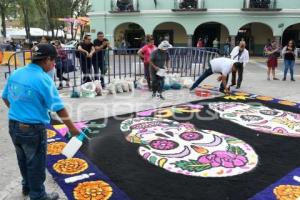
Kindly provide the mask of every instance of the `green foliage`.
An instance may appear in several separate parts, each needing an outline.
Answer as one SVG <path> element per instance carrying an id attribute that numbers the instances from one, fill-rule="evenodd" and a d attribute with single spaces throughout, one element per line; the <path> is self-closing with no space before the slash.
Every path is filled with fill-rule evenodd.
<path id="1" fill-rule="evenodd" d="M 191 160 L 187 161 L 181 160 L 183 161 L 179 161 L 175 162 L 175 166 L 178 168 L 181 168 L 182 170 L 186 170 L 190 172 L 200 172 L 211 168 L 211 165 L 207 164 L 202 164 L 200 163 L 196 160 Z"/>
<path id="2" fill-rule="evenodd" d="M 228 151 L 237 155 L 240 155 L 245 156 L 246 155 L 245 151 L 241 148 L 237 146 L 229 145 L 227 148 Z"/>

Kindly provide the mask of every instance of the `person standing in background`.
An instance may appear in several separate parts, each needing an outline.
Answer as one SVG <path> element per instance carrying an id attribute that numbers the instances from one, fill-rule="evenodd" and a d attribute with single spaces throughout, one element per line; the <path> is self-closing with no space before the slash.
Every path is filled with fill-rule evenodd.
<path id="1" fill-rule="evenodd" d="M 93 81 L 92 80 L 90 76 L 91 75 L 92 59 L 95 49 L 93 44 L 91 41 L 91 36 L 89 35 L 85 35 L 84 38 L 83 42 L 79 44 L 78 49 L 78 50 L 80 53 L 79 57 L 82 73 L 83 71 L 83 81 L 82 79 L 83 84 L 89 82 Z"/>
<path id="2" fill-rule="evenodd" d="M 271 45 L 265 46 L 264 51 L 266 56 L 267 54 L 268 58 L 267 63 L 268 68 L 267 75 L 267 80 L 270 80 L 270 75 L 272 70 L 273 81 L 274 80 L 279 80 L 275 75 L 275 70 L 278 66 L 278 57 L 280 57 L 280 48 L 277 44 L 276 41 L 272 41 Z"/>
<path id="3" fill-rule="evenodd" d="M 68 57 L 67 56 L 67 52 L 62 48 L 61 43 L 62 42 L 58 41 L 59 40 L 55 41 L 55 47 L 57 51 L 56 66 L 56 73 L 57 77 L 59 80 L 59 85 L 57 89 L 59 90 L 63 89 L 63 81 L 66 81 L 66 86 L 69 87 L 69 79 L 64 77 L 63 75 L 65 67 L 67 66 L 67 61 Z"/>
<path id="4" fill-rule="evenodd" d="M 219 43 L 218 38 L 214 38 L 216 39 L 213 41 L 213 48 L 215 48 L 219 49 Z"/>
<path id="5" fill-rule="evenodd" d="M 168 49 L 172 47 L 172 45 L 167 41 L 162 41 L 158 47 L 159 48 L 155 50 L 151 53 L 150 60 L 150 64 L 151 68 L 150 68 L 152 83 L 152 93 L 153 91 L 152 97 L 155 97 L 157 93 L 158 92 L 160 99 L 164 100 L 165 99 L 162 95 L 164 83 L 164 76 L 158 75 L 159 70 L 166 70 L 166 72 L 169 68 L 169 58 Z"/>
<path id="6" fill-rule="evenodd" d="M 104 37 L 104 33 L 100 31 L 100 32 L 97 33 L 97 39 L 94 40 L 93 45 L 94 43 L 95 52 L 92 58 L 93 65 L 94 69 L 95 76 L 94 78 L 95 80 L 99 80 L 99 76 L 100 77 L 101 84 L 103 89 L 105 86 L 104 76 L 106 72 L 105 60 L 106 50 L 111 48 L 110 45 L 109 40 Z M 101 74 L 100 76 L 99 71 L 99 69 Z"/>
<path id="7" fill-rule="evenodd" d="M 201 38 L 200 37 L 197 43 L 197 48 L 203 48 L 204 46 L 204 40 Z"/>
<path id="8" fill-rule="evenodd" d="M 225 57 L 228 57 L 230 55 L 230 51 L 231 47 L 230 38 L 227 38 L 223 48 L 224 48 L 224 53 Z"/>
<path id="9" fill-rule="evenodd" d="M 294 76 L 294 71 L 295 61 L 297 57 L 298 52 L 297 51 L 297 47 L 296 49 L 295 42 L 292 40 L 290 40 L 287 46 L 284 47 L 282 51 L 282 55 L 284 59 L 284 63 L 285 67 L 284 72 L 284 76 L 283 81 L 286 81 L 286 78 L 288 70 L 290 70 L 291 81 L 295 81 Z"/>
<path id="10" fill-rule="evenodd" d="M 236 89 L 239 89 L 243 80 L 243 74 L 244 68 L 249 61 L 249 53 L 247 49 L 246 48 L 245 49 L 246 45 L 245 41 L 240 41 L 239 46 L 236 46 L 232 51 L 230 54 L 232 60 L 234 60 L 238 66 L 238 77 L 237 84 L 236 83 L 236 71 L 233 71 L 232 74 L 232 86 L 237 85 L 236 87 Z"/>
<path id="11" fill-rule="evenodd" d="M 150 56 L 152 52 L 156 49 L 156 46 L 154 44 L 154 39 L 151 35 L 147 35 L 146 38 L 146 40 L 147 44 L 138 51 L 138 53 L 139 57 L 143 60 L 144 64 L 144 74 L 147 81 L 148 86 L 149 90 L 151 90 L 151 86 L 150 65 Z"/>

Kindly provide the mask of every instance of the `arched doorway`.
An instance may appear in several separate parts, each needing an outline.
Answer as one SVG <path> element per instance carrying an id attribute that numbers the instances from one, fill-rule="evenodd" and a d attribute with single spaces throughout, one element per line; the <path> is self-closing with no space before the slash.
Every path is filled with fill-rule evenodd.
<path id="1" fill-rule="evenodd" d="M 287 45 L 288 41 L 290 40 L 294 40 L 296 44 L 296 45 L 299 49 L 300 45 L 300 23 L 292 25 L 288 27 L 287 27 L 283 33 L 282 40 L 282 44 L 283 46 Z"/>
<path id="2" fill-rule="evenodd" d="M 178 47 L 187 46 L 187 34 L 185 28 L 180 24 L 173 22 L 165 22 L 156 26 L 156 27 L 153 32 L 153 35 L 155 40 L 155 44 L 158 45 L 161 41 L 166 39 L 167 40 L 174 46 L 180 46 Z"/>
<path id="3" fill-rule="evenodd" d="M 114 35 L 115 46 L 118 48 L 124 47 L 124 40 L 126 43 L 126 47 L 129 48 L 140 48 L 144 43 L 145 34 L 144 30 L 139 24 L 133 23 L 124 23 L 122 24 L 121 24 L 115 28 Z"/>
<path id="4" fill-rule="evenodd" d="M 250 51 L 248 52 L 252 55 L 262 56 L 264 51 L 264 47 L 268 42 L 268 41 L 273 39 L 273 33 L 272 28 L 271 28 L 267 25 L 262 23 L 258 23 L 254 22 L 255 23 L 250 23 L 245 25 L 240 28 L 237 34 L 236 39 L 236 44 L 240 43 L 239 42 L 239 41 L 244 40 L 246 43 L 246 48 Z"/>
<path id="5" fill-rule="evenodd" d="M 220 23 L 214 22 L 208 22 L 203 24 L 202 24 L 197 27 L 194 32 L 193 39 L 193 46 L 196 46 L 199 39 L 202 38 L 205 42 L 205 47 L 213 47 L 213 41 L 217 38 L 219 42 L 219 48 L 222 48 L 224 45 L 229 36 L 229 32 L 227 27 Z"/>

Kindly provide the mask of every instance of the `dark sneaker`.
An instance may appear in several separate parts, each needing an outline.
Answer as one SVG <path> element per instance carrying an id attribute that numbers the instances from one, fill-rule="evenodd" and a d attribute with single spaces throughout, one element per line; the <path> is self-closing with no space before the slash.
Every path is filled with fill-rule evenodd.
<path id="1" fill-rule="evenodd" d="M 165 99 L 160 93 L 159 97 L 161 100 L 165 100 Z"/>
<path id="2" fill-rule="evenodd" d="M 43 200 L 58 200 L 59 198 L 59 197 L 58 193 L 54 192 L 50 193 L 49 192 Z"/>
<path id="3" fill-rule="evenodd" d="M 295 82 L 295 79 L 291 79 L 291 81 Z"/>
<path id="4" fill-rule="evenodd" d="M 29 189 L 23 188 L 22 187 L 22 192 L 23 196 L 28 196 L 29 194 Z"/>
<path id="5" fill-rule="evenodd" d="M 58 90 L 62 90 L 63 89 L 63 85 L 61 84 L 60 84 L 57 89 Z"/>
<path id="6" fill-rule="evenodd" d="M 153 93 L 152 96 L 152 98 L 156 97 L 156 93 Z"/>
<path id="7" fill-rule="evenodd" d="M 282 81 L 286 81 L 286 78 L 283 78 Z"/>
<path id="8" fill-rule="evenodd" d="M 279 80 L 279 79 L 274 77 L 273 80 Z"/>
<path id="9" fill-rule="evenodd" d="M 241 86 L 236 86 L 236 89 L 240 89 Z"/>

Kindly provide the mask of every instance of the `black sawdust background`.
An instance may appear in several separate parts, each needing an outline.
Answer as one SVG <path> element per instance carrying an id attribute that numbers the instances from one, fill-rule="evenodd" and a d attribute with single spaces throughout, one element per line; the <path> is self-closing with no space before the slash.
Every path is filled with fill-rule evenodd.
<path id="1" fill-rule="evenodd" d="M 108 123 L 106 128 L 100 130 L 101 133 L 83 146 L 81 151 L 121 189 L 133 200 L 245 200 L 253 196 L 286 175 L 294 169 L 300 166 L 300 138 L 296 138 L 267 134 L 251 130 L 234 123 L 219 118 L 215 120 L 198 120 L 196 117 L 189 121 L 199 129 L 206 129 L 216 131 L 236 137 L 251 145 L 259 156 L 259 163 L 255 169 L 247 173 L 231 177 L 217 178 L 207 178 L 187 176 L 170 172 L 149 163 L 140 156 L 137 152 L 139 145 L 127 142 L 123 134 L 120 130 L 120 123 L 127 118 L 132 118 L 134 114 L 118 116 L 124 119 L 109 118 Z M 246 103 L 252 102 L 261 103 L 268 107 L 283 110 L 299 113 L 300 110 L 295 108 L 272 103 L 263 102 L 256 100 L 240 101 Z M 222 97 L 208 100 L 192 102 L 193 103 L 204 103 L 226 101 Z M 209 116 L 206 112 L 209 106 L 205 106 L 199 116 Z M 102 123 L 103 119 L 91 121 L 93 122 Z M 182 122 L 187 122 L 185 121 L 176 120 Z"/>

